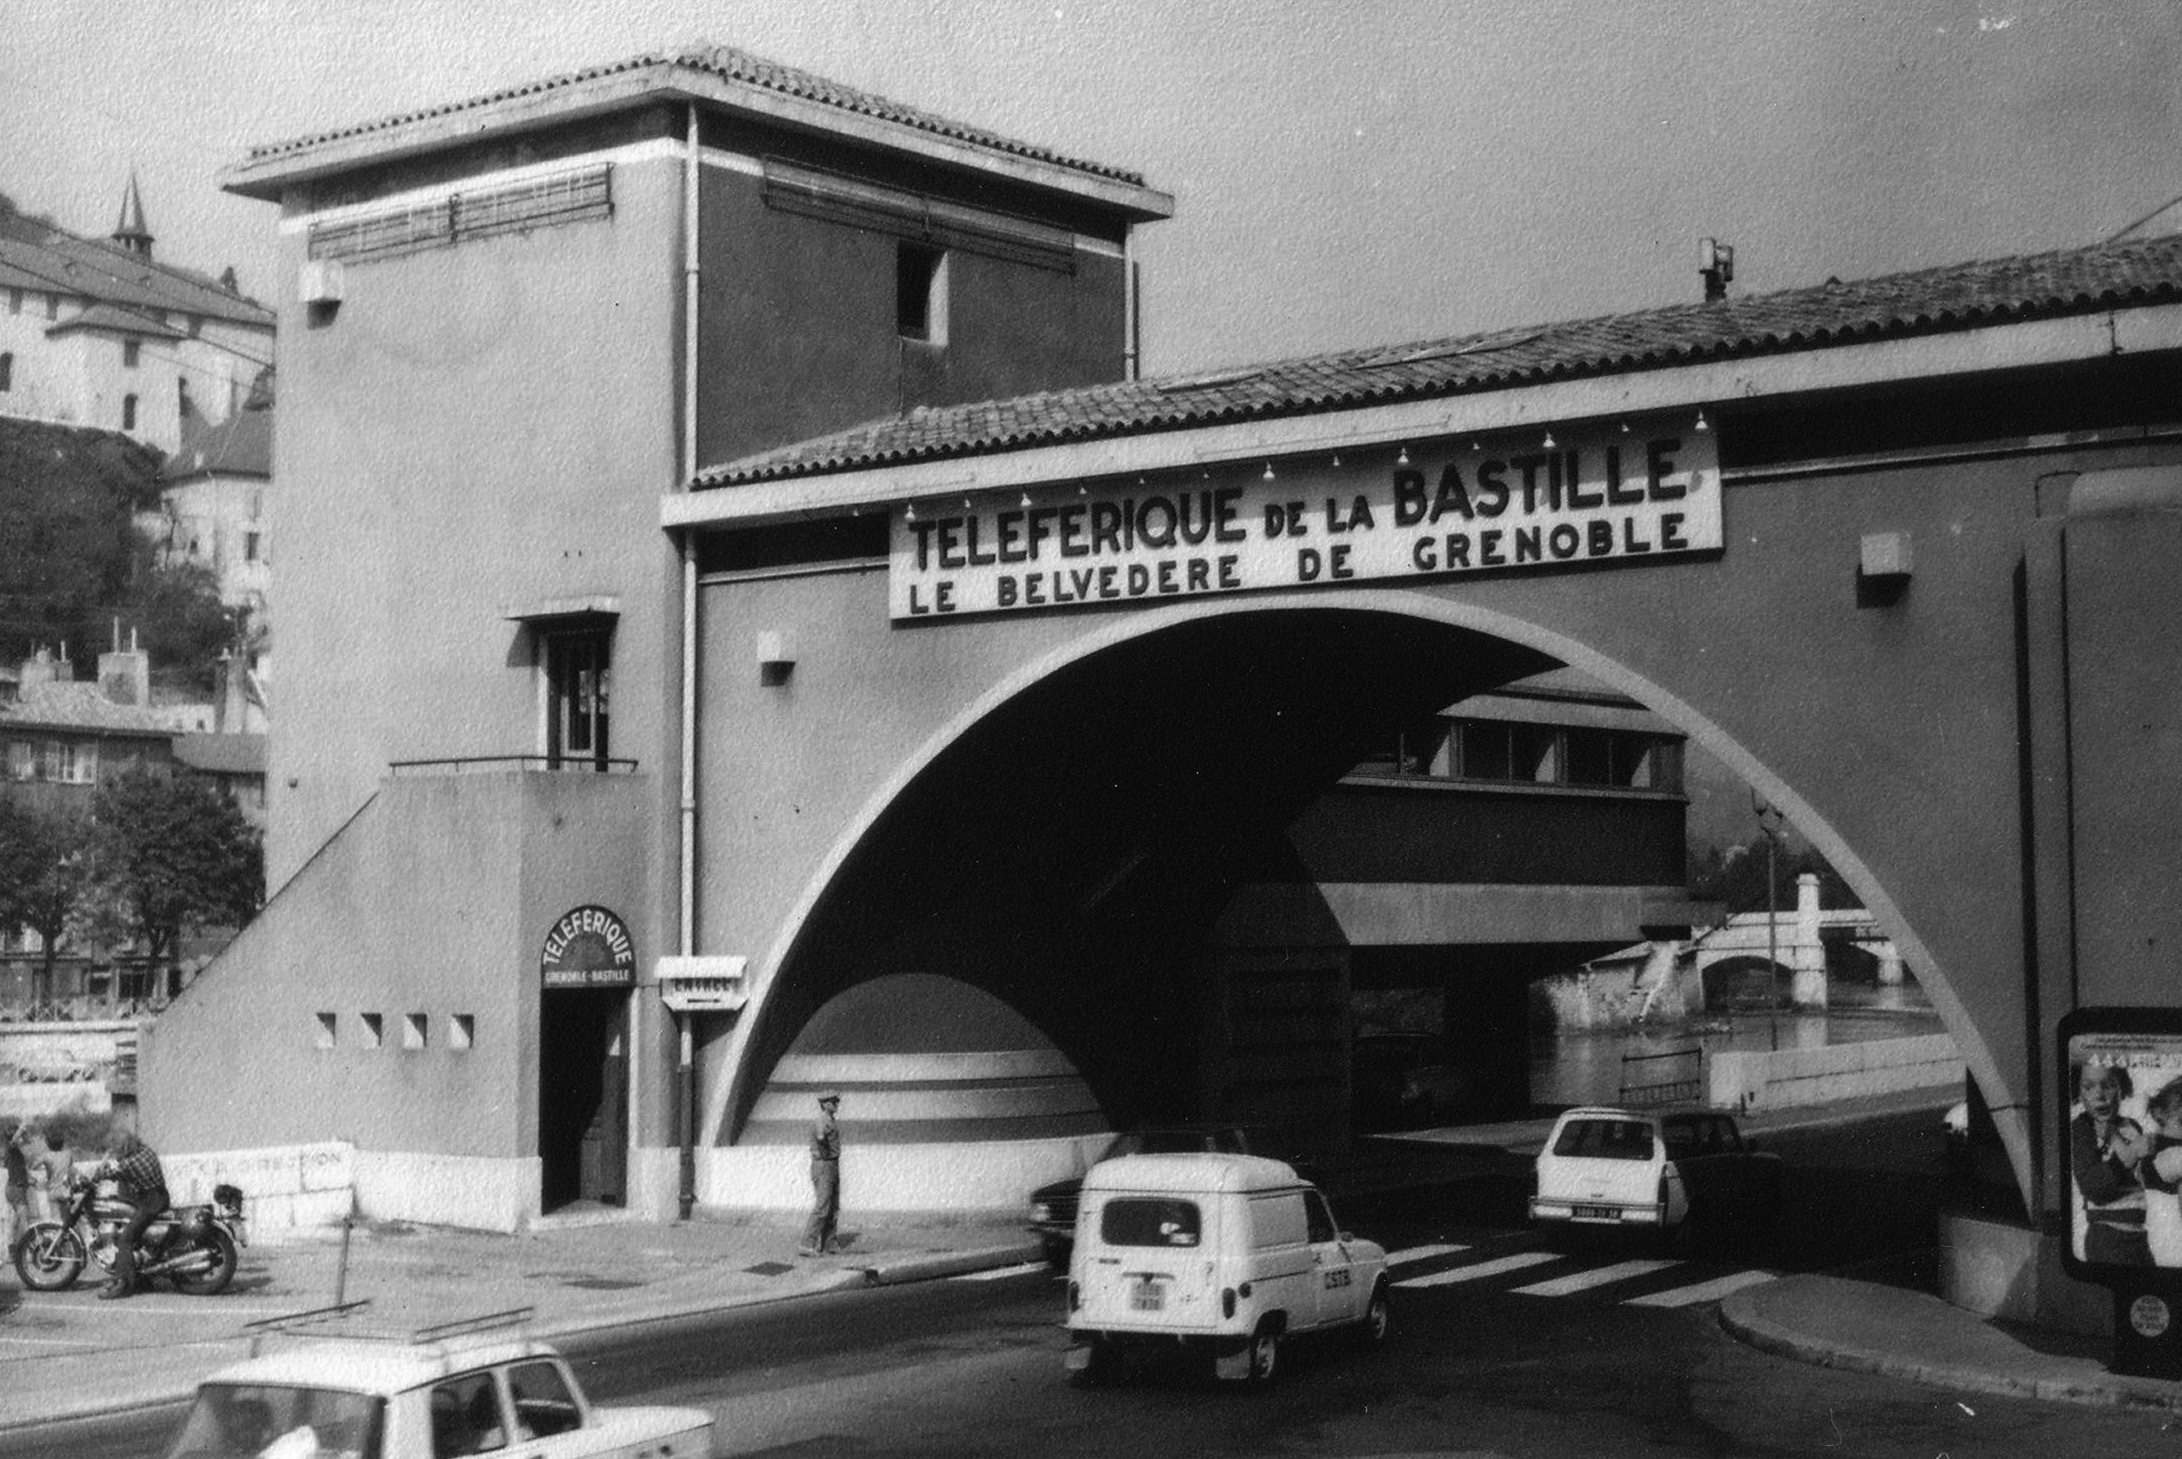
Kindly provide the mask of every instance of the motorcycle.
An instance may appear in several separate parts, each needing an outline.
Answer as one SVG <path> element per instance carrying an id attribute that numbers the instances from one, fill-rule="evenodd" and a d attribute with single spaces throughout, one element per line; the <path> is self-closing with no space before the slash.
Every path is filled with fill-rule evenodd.
<path id="1" fill-rule="evenodd" d="M 246 1244 L 242 1191 L 231 1184 L 216 1185 L 213 1202 L 172 1208 L 149 1223 L 138 1244 L 135 1275 L 139 1283 L 164 1276 L 178 1292 L 209 1297 L 226 1289 L 237 1271 L 240 1247 Z M 118 1256 L 118 1238 L 134 1211 L 111 1192 L 110 1184 L 78 1177 L 71 1183 L 59 1218 L 33 1222 L 14 1243 L 11 1259 L 25 1290 L 54 1291 L 69 1288 L 93 1261 L 110 1278 Z"/>

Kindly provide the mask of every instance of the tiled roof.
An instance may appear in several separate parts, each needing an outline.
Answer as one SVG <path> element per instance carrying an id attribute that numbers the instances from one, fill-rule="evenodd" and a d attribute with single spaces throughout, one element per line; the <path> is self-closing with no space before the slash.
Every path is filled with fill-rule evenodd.
<path id="1" fill-rule="evenodd" d="M 507 102 L 615 76 L 644 77 L 662 91 L 673 87 L 678 73 L 694 72 L 855 113 L 999 153 L 1025 158 L 1139 186 L 1144 185 L 1141 175 L 1074 158 L 980 128 L 941 117 L 729 46 L 700 43 L 672 52 L 650 52 L 618 62 L 582 69 L 474 98 L 408 112 L 331 131 L 250 148 L 245 165 L 296 155 L 333 143 L 394 130 L 423 121 L 480 110 Z"/>
<path id="2" fill-rule="evenodd" d="M 0 234 L 0 287 L 88 298 L 142 313 L 192 314 L 272 330 L 274 313 L 254 300 L 232 292 L 204 275 L 145 257 L 109 243 L 83 238 L 54 227 L 19 222 L 14 234 Z M 16 236 L 42 230 L 41 237 Z"/>
<path id="3" fill-rule="evenodd" d="M 217 733 L 192 732 L 175 735 L 173 748 L 175 759 L 190 768 L 211 773 L 264 775 L 267 763 L 267 737 L 261 734 Z"/>
<path id="4" fill-rule="evenodd" d="M 170 738 L 174 731 L 166 720 L 150 708 L 115 704 L 105 697 L 97 685 L 84 682 L 47 682 L 26 687 L 19 702 L 0 705 L 0 729 L 12 727 L 84 730 Z"/>
<path id="5" fill-rule="evenodd" d="M 269 477 L 271 472 L 272 411 L 248 407 L 231 412 L 223 421 L 211 422 L 192 414 L 185 423 L 176 452 L 163 463 L 159 477 L 168 483 L 218 474 Z"/>
<path id="6" fill-rule="evenodd" d="M 2122 307 L 2182 301 L 2182 235 L 1958 265 L 1774 293 L 1393 346 L 1352 350 L 1187 376 L 1141 380 L 946 407 L 919 409 L 701 470 L 694 485 L 714 487 L 1113 437 L 1357 408 L 1758 355 L 1790 353 Z"/>
<path id="7" fill-rule="evenodd" d="M 90 307 L 51 326 L 46 332 L 50 336 L 86 329 L 100 329 L 158 339 L 173 340 L 184 338 L 183 332 L 158 321 L 154 315 L 104 302 L 95 302 Z"/>

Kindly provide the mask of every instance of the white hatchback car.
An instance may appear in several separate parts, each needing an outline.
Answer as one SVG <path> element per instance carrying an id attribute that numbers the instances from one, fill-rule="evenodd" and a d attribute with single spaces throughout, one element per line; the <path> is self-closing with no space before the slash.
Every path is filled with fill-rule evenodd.
<path id="1" fill-rule="evenodd" d="M 407 1341 L 312 1340 L 291 1350 L 248 1359 L 217 1372 L 199 1386 L 191 1411 L 167 1453 L 169 1459 L 449 1459 L 473 1455 L 519 1455 L 521 1459 L 590 1459 L 594 1456 L 627 1456 L 631 1459 L 710 1459 L 713 1419 L 703 1411 L 662 1407 L 596 1408 L 589 1403 L 564 1359 L 542 1342 L 474 1329 L 440 1338 L 424 1332 Z"/>
<path id="2" fill-rule="evenodd" d="M 1679 1233 L 1694 1224 L 1739 1225 L 1749 1229 L 1769 1230 L 1779 1215 L 1782 1186 L 1782 1159 L 1745 1141 L 1731 1115 L 1706 1111 L 1668 1112 L 1607 1107 L 1580 1107 L 1563 1112 L 1536 1160 L 1536 1191 L 1529 1202 L 1532 1221 L 1548 1227 L 1620 1227 Z"/>

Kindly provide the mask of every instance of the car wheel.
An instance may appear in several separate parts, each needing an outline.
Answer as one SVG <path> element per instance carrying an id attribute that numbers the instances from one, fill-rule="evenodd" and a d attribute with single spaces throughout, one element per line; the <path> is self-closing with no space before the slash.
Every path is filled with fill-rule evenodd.
<path id="1" fill-rule="evenodd" d="M 1387 1284 L 1383 1279 L 1375 1285 L 1360 1327 L 1363 1344 L 1369 1347 L 1377 1347 L 1385 1342 L 1391 1330 L 1391 1311 Z"/>
<path id="2" fill-rule="evenodd" d="M 1254 1386 L 1265 1386 L 1273 1381 L 1278 1372 L 1280 1349 L 1280 1333 L 1271 1321 L 1261 1324 L 1252 1337 L 1248 1351 L 1249 1360 L 1247 1382 Z"/>

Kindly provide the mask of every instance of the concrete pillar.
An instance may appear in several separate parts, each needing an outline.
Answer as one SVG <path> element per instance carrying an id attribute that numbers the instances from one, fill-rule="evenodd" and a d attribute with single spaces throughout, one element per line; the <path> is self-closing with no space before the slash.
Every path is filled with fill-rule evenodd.
<path id="1" fill-rule="evenodd" d="M 1799 1009 L 1824 1009 L 1828 1002 L 1825 956 L 1819 925 L 1819 880 L 1814 872 L 1799 875 L 1797 905 L 1789 955 L 1792 970 L 1791 1003 Z"/>

